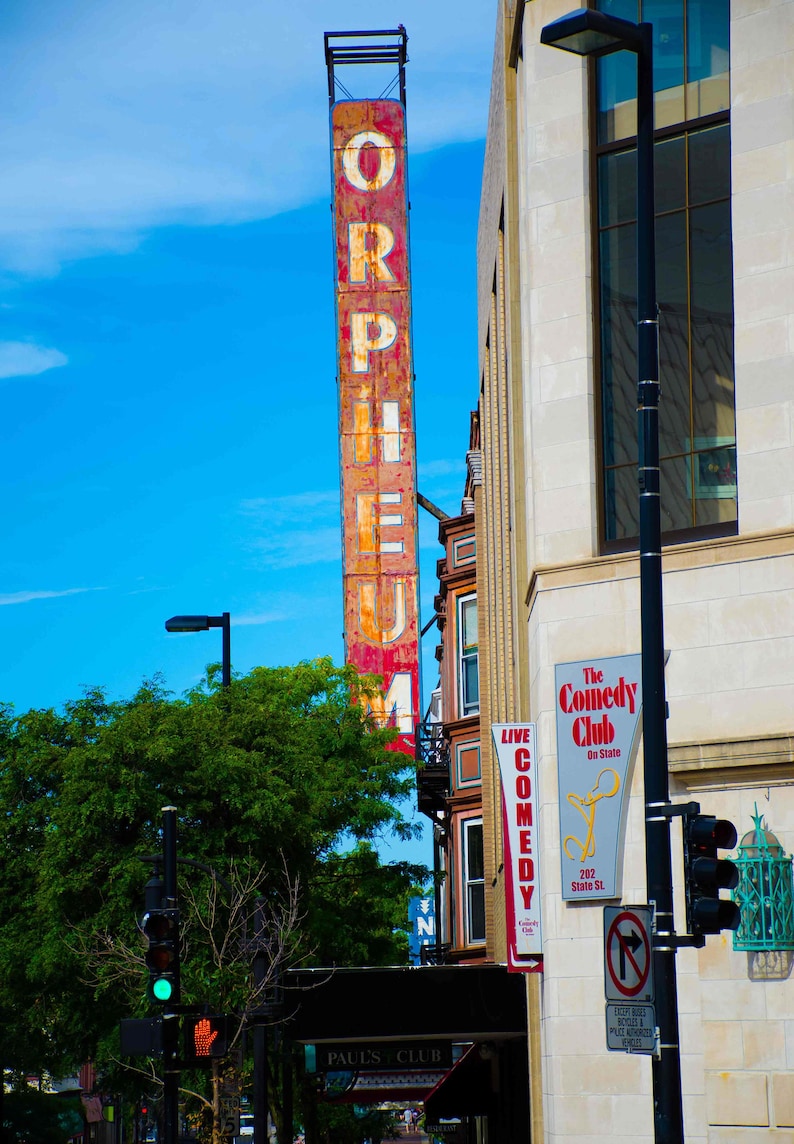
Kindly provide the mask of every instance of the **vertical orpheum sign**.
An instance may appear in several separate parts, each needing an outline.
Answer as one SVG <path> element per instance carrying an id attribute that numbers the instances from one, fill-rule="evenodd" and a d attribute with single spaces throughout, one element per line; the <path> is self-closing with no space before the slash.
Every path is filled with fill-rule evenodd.
<path id="1" fill-rule="evenodd" d="M 383 676 L 383 697 L 369 701 L 375 717 L 399 729 L 398 747 L 414 754 L 414 727 L 419 711 L 418 570 L 417 566 L 415 448 L 407 212 L 405 120 L 403 104 L 390 100 L 337 102 L 332 109 L 332 127 L 343 539 L 344 617 L 346 657 L 357 669 Z"/>

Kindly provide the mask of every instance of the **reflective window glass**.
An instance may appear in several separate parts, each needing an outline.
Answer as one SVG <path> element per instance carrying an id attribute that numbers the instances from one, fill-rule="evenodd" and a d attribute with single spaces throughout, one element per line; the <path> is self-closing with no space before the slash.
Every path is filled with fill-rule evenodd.
<path id="1" fill-rule="evenodd" d="M 678 137 L 657 142 L 655 149 L 654 174 L 655 178 L 655 205 L 657 214 L 662 214 L 669 211 L 682 209 L 686 203 L 686 149 L 685 136 Z M 631 151 L 632 158 L 636 168 L 636 151 Z"/>
<path id="2" fill-rule="evenodd" d="M 656 129 L 680 122 L 685 118 L 685 100 L 684 5 L 683 0 L 643 0 L 642 20 L 653 24 L 653 61 L 655 104 L 654 105 Z"/>
<path id="3" fill-rule="evenodd" d="M 601 156 L 598 161 L 599 189 L 599 221 L 601 226 L 612 226 L 620 223 L 633 221 L 636 214 L 636 151 L 632 150 L 623 152 L 616 152 Z"/>
<path id="4" fill-rule="evenodd" d="M 636 135 L 636 60 L 631 52 L 619 51 L 596 61 L 596 81 L 598 92 L 597 136 L 599 144 Z M 640 18 L 638 0 L 599 0 L 598 9 L 610 15 L 635 22 Z"/>
<path id="5" fill-rule="evenodd" d="M 639 523 L 638 474 L 636 464 L 605 470 L 605 538 L 610 541 L 621 541 L 639 535 Z"/>
<path id="6" fill-rule="evenodd" d="M 662 457 L 660 464 L 661 509 L 661 522 L 662 532 L 677 532 L 691 528 L 694 524 L 692 501 L 691 472 L 690 456 Z"/>
<path id="7" fill-rule="evenodd" d="M 729 35 L 730 5 L 724 0 L 687 0 L 687 81 L 700 81 L 727 73 L 729 69 Z"/>
<path id="8" fill-rule="evenodd" d="M 710 202 L 716 199 L 725 198 L 730 194 L 730 131 L 727 125 L 693 132 L 688 136 L 689 152 L 689 200 L 692 205 Z"/>
<path id="9" fill-rule="evenodd" d="M 659 410 L 660 455 L 680 453 L 689 447 L 691 413 L 687 257 L 687 220 L 685 210 L 657 218 L 656 227 L 656 260 L 657 302 L 659 309 L 659 378 L 661 387 Z"/>
<path id="10" fill-rule="evenodd" d="M 632 224 L 604 231 L 601 237 L 601 352 L 602 374 L 606 381 L 602 388 L 603 403 L 602 408 L 605 465 L 636 461 L 637 454 L 636 407 L 637 380 L 636 373 L 636 227 Z"/>
<path id="11" fill-rule="evenodd" d="M 700 526 L 736 528 L 735 407 L 733 373 L 733 290 L 730 204 L 730 128 L 727 120 L 702 126 L 689 121 L 728 110 L 728 4 L 723 0 L 642 0 L 641 8 L 630 0 L 598 0 L 601 11 L 653 24 L 655 115 L 658 136 L 655 150 L 656 270 L 659 323 L 659 429 L 662 478 L 662 529 L 669 535 Z M 597 61 L 597 148 L 599 336 L 604 530 L 605 540 L 632 542 L 638 533 L 636 374 L 636 152 L 633 146 L 618 152 L 603 145 L 630 138 L 636 130 L 636 62 L 627 51 Z"/>

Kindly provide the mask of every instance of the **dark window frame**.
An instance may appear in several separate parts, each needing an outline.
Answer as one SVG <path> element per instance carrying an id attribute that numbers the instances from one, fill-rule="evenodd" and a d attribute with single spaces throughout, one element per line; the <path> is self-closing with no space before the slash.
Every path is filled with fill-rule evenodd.
<path id="1" fill-rule="evenodd" d="M 636 149 L 636 134 L 603 143 L 598 142 L 598 102 L 597 61 L 591 58 L 587 62 L 589 163 L 592 295 L 593 353 L 595 416 L 596 503 L 599 553 L 605 555 L 638 550 L 639 535 L 608 539 L 606 492 L 604 382 L 602 369 L 601 260 L 601 241 L 602 229 L 599 208 L 599 161 L 603 156 Z M 737 512 L 733 520 L 697 525 L 663 531 L 662 538 L 663 547 L 738 535 L 738 497 Z M 731 115 L 729 109 L 663 126 L 654 131 L 655 144 L 695 133 L 712 127 L 727 126 L 730 132 Z M 684 211 L 689 212 L 694 208 L 687 202 Z M 690 361 L 690 393 L 692 384 L 692 369 Z M 688 297 L 691 290 L 691 276 L 688 285 Z M 731 203 L 730 188 L 727 197 Z"/>
<path id="2" fill-rule="evenodd" d="M 464 947 L 483 945 L 486 941 L 485 887 L 483 820 L 480 816 L 464 818 L 461 822 L 462 878 L 465 892 L 463 896 L 463 929 Z M 471 831 L 478 828 L 480 836 L 480 858 L 483 868 L 481 876 L 470 877 L 470 865 L 469 861 L 470 847 L 469 839 Z M 482 891 L 482 936 L 472 936 L 472 888 Z"/>

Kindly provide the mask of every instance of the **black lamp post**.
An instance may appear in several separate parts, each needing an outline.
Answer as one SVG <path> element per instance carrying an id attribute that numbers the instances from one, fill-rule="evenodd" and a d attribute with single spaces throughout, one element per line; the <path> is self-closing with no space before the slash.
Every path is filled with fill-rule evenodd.
<path id="1" fill-rule="evenodd" d="M 165 621 L 165 627 L 167 632 L 192 632 L 206 630 L 217 627 L 222 628 L 222 687 L 229 688 L 231 680 L 230 651 L 230 613 L 226 612 L 219 616 L 197 615 L 185 615 L 175 616 Z"/>
<path id="2" fill-rule="evenodd" d="M 637 55 L 637 301 L 640 591 L 643 718 L 646 864 L 648 900 L 656 906 L 653 965 L 660 1044 L 653 1061 L 654 1127 L 658 1144 L 681 1144 L 683 1135 L 671 857 L 669 821 L 669 788 L 667 754 L 662 592 L 659 436 L 658 322 L 655 273 L 654 134 L 652 24 L 627 21 L 590 9 L 579 9 L 542 28 L 540 42 L 583 56 L 601 56 L 625 49 Z"/>

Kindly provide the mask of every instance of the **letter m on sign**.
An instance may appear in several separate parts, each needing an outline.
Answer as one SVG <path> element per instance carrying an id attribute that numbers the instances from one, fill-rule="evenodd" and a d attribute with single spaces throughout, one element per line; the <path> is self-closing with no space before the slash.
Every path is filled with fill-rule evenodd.
<path id="1" fill-rule="evenodd" d="M 369 710 L 380 725 L 395 725 L 401 733 L 409 735 L 413 733 L 415 715 L 412 702 L 412 675 L 408 672 L 396 672 L 393 677 L 388 689 L 383 696 L 373 695 L 368 697 Z"/>

